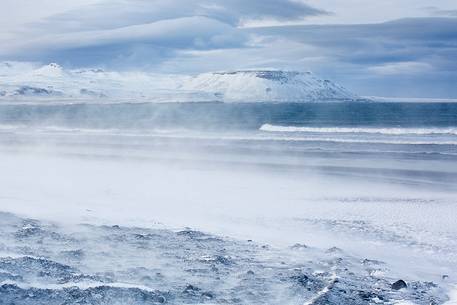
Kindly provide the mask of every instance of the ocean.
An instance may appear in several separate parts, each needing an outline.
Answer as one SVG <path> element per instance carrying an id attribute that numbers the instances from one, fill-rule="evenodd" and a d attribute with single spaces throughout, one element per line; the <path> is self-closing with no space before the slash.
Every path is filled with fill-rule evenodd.
<path id="1" fill-rule="evenodd" d="M 324 102 L 320 103 L 280 103 L 276 104 L 262 103 L 174 103 L 66 104 L 15 104 L 0 105 L 0 130 L 4 142 L 19 140 L 21 136 L 41 135 L 43 139 L 63 137 L 67 143 L 71 137 L 88 138 L 97 138 L 100 143 L 122 138 L 126 145 L 135 142 L 138 149 L 142 144 L 147 152 L 148 145 L 165 148 L 171 144 L 197 148 L 205 146 L 205 151 L 236 151 L 240 154 L 247 152 L 265 154 L 281 153 L 298 158 L 312 154 L 333 158 L 363 158 L 367 156 L 395 160 L 431 160 L 454 162 L 457 157 L 457 103 L 400 103 Z M 419 169 L 423 166 L 416 164 Z"/>
<path id="2" fill-rule="evenodd" d="M 257 130 L 264 124 L 301 127 L 320 127 L 399 128 L 451 128 L 457 126 L 457 103 L 430 103 L 356 102 L 272 103 L 196 103 L 146 103 L 92 104 L 88 103 L 76 104 L 25 104 L 0 104 L 0 123 L 5 124 L 21 124 L 35 126 L 42 126 L 48 124 L 53 124 L 64 127 L 77 128 L 106 128 L 145 129 L 179 127 L 184 128 L 210 130 Z"/>

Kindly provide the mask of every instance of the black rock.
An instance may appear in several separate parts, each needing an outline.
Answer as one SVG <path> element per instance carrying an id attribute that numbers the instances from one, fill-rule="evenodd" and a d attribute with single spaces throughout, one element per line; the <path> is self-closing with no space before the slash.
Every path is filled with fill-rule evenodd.
<path id="1" fill-rule="evenodd" d="M 204 292 L 203 294 L 202 292 L 202 297 L 206 298 L 207 299 L 213 299 L 214 297 L 214 295 L 212 293 L 208 292 Z"/>
<path id="2" fill-rule="evenodd" d="M 299 275 L 296 275 L 291 277 L 292 280 L 297 282 L 301 285 L 303 286 L 307 286 L 309 279 L 309 277 L 307 275 L 303 274 Z"/>
<path id="3" fill-rule="evenodd" d="M 343 250 L 337 247 L 332 247 L 328 249 L 324 252 L 329 253 L 342 253 L 343 251 Z"/>
<path id="4" fill-rule="evenodd" d="M 297 250 L 304 249 L 308 248 L 309 247 L 304 244 L 297 243 L 295 244 L 292 246 L 291 245 L 291 249 Z"/>
<path id="5" fill-rule="evenodd" d="M 157 302 L 160 303 L 166 303 L 167 301 L 167 299 L 163 296 L 158 296 L 157 298 Z"/>
<path id="6" fill-rule="evenodd" d="M 367 291 L 359 291 L 358 294 L 360 298 L 366 301 L 369 301 L 377 297 L 378 297 L 375 293 Z"/>
<path id="7" fill-rule="evenodd" d="M 219 255 L 215 257 L 214 261 L 217 263 L 219 263 L 225 265 L 231 265 L 232 263 L 232 262 L 229 257 Z"/>
<path id="8" fill-rule="evenodd" d="M 202 232 L 193 230 L 191 229 L 187 229 L 177 232 L 177 235 L 180 236 L 185 236 L 191 239 L 196 239 L 201 238 L 206 236 L 206 234 Z"/>
<path id="9" fill-rule="evenodd" d="M 405 288 L 407 288 L 407 286 L 406 282 L 402 280 L 399 280 L 397 281 L 391 285 L 391 288 L 395 290 L 399 290 Z"/>
<path id="10" fill-rule="evenodd" d="M 188 284 L 190 285 L 187 285 L 183 292 L 185 293 L 192 294 L 196 292 L 201 290 L 201 289 L 195 286 Z"/>

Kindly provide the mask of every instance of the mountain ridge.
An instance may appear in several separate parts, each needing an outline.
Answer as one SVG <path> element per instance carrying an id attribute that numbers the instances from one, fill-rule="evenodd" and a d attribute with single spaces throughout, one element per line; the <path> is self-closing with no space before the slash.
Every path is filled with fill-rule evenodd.
<path id="1" fill-rule="evenodd" d="M 194 76 L 157 74 L 144 72 L 116 72 L 97 69 L 86 69 L 68 70 L 55 63 L 42 66 L 34 64 L 26 65 L 22 63 L 4 62 L 0 66 L 0 100 L 24 101 L 55 100 L 79 100 L 97 102 L 122 100 L 158 102 L 214 101 L 223 102 L 309 102 L 333 100 L 355 100 L 360 98 L 343 87 L 328 80 L 319 78 L 309 71 L 305 72 L 268 69 L 258 69 L 227 71 L 208 72 Z"/>
<path id="2" fill-rule="evenodd" d="M 320 78 L 309 71 L 303 72 L 282 70 L 260 69 L 250 70 L 224 71 L 204 73 L 194 77 L 182 87 L 188 90 L 199 90 L 213 92 L 220 95 L 226 101 L 261 101 L 284 102 L 301 102 L 325 100 L 355 100 L 360 98 L 345 88 L 329 80 Z"/>

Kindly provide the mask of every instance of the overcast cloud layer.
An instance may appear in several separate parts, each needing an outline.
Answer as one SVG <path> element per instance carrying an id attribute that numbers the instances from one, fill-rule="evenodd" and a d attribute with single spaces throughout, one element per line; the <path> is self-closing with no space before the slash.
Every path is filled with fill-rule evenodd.
<path id="1" fill-rule="evenodd" d="M 168 73 L 195 73 L 214 70 L 226 70 L 267 67 L 300 70 L 310 70 L 341 83 L 359 94 L 393 96 L 457 97 L 457 3 L 453 0 L 426 1 L 422 0 L 398 0 L 374 1 L 348 0 L 344 1 L 328 0 L 249 0 L 80 0 L 76 1 L 54 0 L 3 0 L 0 4 L 0 60 L 55 62 L 71 67 L 101 67 L 126 70 L 145 70 Z"/>

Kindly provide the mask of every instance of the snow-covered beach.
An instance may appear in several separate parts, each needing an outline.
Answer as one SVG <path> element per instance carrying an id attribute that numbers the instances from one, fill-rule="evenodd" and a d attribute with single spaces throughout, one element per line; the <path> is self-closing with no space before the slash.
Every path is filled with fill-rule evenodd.
<path id="1" fill-rule="evenodd" d="M 22 115 L 17 114 L 17 123 L 1 128 L 1 210 L 18 216 L 2 215 L 12 235 L 4 234 L 1 241 L 4 257 L 43 257 L 86 274 L 90 279 L 76 285 L 73 274 L 63 285 L 59 277 L 51 279 L 48 286 L 35 286 L 41 279 L 6 280 L 22 291 L 3 290 L 9 298 L 45 288 L 54 290 L 57 300 L 70 293 L 67 288 L 73 286 L 85 301 L 92 300 L 95 287 L 123 287 L 121 291 L 102 290 L 101 295 L 118 294 L 137 305 L 137 292 L 153 291 L 149 297 L 156 303 L 165 298 L 171 303 L 220 302 L 229 296 L 242 299 L 245 293 L 259 293 L 260 282 L 268 292 L 252 301 L 245 298 L 241 303 L 285 303 L 298 304 L 313 300 L 314 304 L 356 304 L 408 302 L 415 304 L 444 303 L 455 285 L 457 242 L 457 226 L 455 220 L 457 170 L 455 166 L 455 135 L 450 127 L 337 129 L 333 128 L 285 128 L 263 125 L 253 130 L 167 129 L 93 128 L 88 108 L 84 123 L 65 125 L 65 115 L 53 113 L 36 125 L 27 113 L 28 123 L 21 122 Z M 136 234 L 156 236 L 161 229 L 173 245 L 198 248 L 190 250 L 194 257 L 188 262 L 175 253 L 176 269 L 170 270 L 160 257 L 170 251 L 166 243 L 158 247 L 153 239 L 147 239 L 145 248 L 132 238 Z M 107 252 L 113 254 L 107 247 L 123 247 L 143 257 L 153 250 L 159 257 L 142 260 L 131 255 L 111 257 L 109 261 L 120 265 L 111 279 L 93 277 L 114 268 L 92 265 L 91 261 Z M 204 239 L 218 238 L 220 245 L 213 247 L 202 242 L 175 240 L 174 233 L 188 229 L 209 234 Z M 147 275 L 155 270 L 169 279 L 143 279 L 121 275 L 140 267 Z M 88 248 L 60 238 L 53 240 L 54 231 L 98 245 Z M 186 270 L 198 263 L 220 271 L 199 271 L 191 277 Z M 26 270 L 38 262 L 2 262 Z M 111 236 L 123 235 L 122 239 L 106 242 L 92 230 Z M 406 289 L 394 290 L 389 285 L 400 279 L 409 284 Z M 244 279 L 248 270 L 262 275 L 255 280 Z M 85 257 L 68 258 L 61 255 L 81 251 Z M 213 260 L 220 256 L 232 261 L 229 265 Z M 30 106 L 20 106 L 13 111 L 20 114 Z M 90 225 L 81 237 L 81 224 Z M 275 266 L 286 258 L 291 260 L 281 267 Z M 236 285 L 242 285 L 246 291 L 239 293 Z M 328 290 L 321 297 L 318 292 L 328 286 Z M 244 246 L 252 250 L 243 257 Z M 110 109 L 107 105 L 104 112 L 107 120 Z M 51 111 L 44 106 L 33 111 Z M 188 284 L 198 289 L 186 292 Z M 240 248 L 221 251 L 236 244 Z M 330 284 L 334 275 L 339 284 Z M 268 269 L 279 274 L 266 275 Z M 197 263 L 207 256 L 209 262 Z M 122 126 L 121 121 L 112 121 L 118 126 Z M 159 287 L 167 287 L 168 295 Z M 224 107 L 217 104 L 204 107 Z M 122 233 L 112 233 L 119 227 Z"/>

